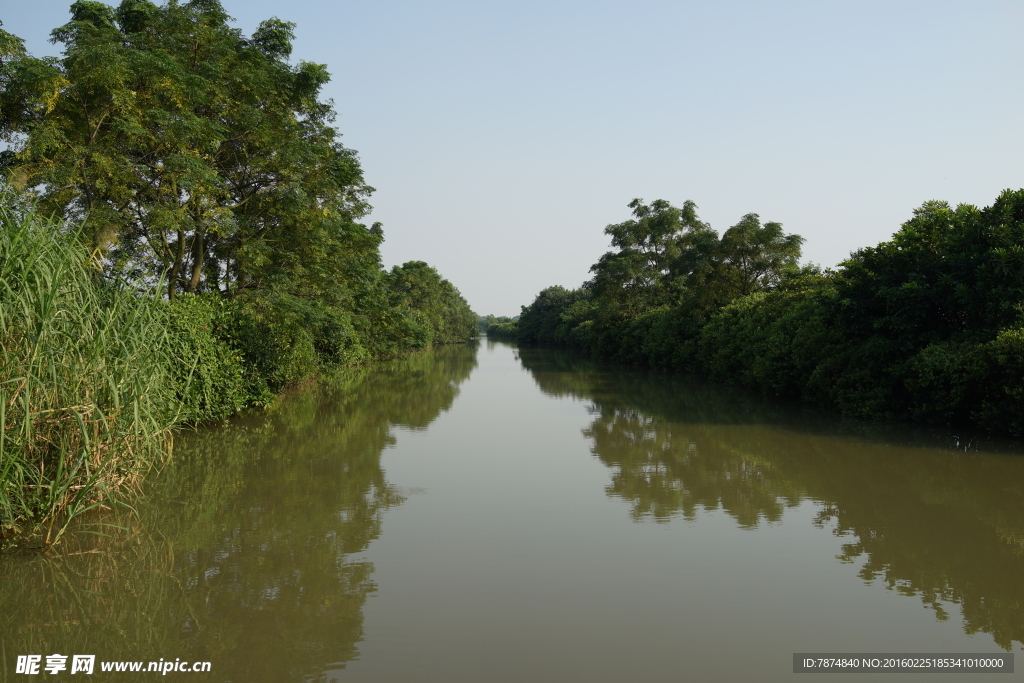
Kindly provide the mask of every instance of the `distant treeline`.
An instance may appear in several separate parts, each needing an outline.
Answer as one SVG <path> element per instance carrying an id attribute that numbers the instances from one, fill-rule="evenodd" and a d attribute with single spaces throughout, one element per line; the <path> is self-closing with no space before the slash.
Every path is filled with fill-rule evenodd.
<path id="1" fill-rule="evenodd" d="M 488 316 L 481 316 L 479 322 L 479 328 L 481 333 L 492 339 L 496 339 L 515 340 L 517 335 L 519 315 L 514 318 L 503 316 L 486 315 Z"/>
<path id="2" fill-rule="evenodd" d="M 756 388 L 768 394 L 799 398 L 853 416 L 963 424 L 1017 434 L 1024 433 L 1024 190 L 1005 191 L 986 209 L 931 200 L 918 208 L 891 240 L 856 252 L 833 270 L 798 265 L 803 239 L 750 214 L 720 236 L 698 218 L 692 201 L 678 209 L 665 201 L 630 203 L 635 219 L 606 227 L 615 248 L 592 266 L 593 278 L 574 291 L 556 286 L 541 291 L 510 331 L 522 345 L 548 345 L 579 349 L 609 361 L 669 369 Z"/>
<path id="3" fill-rule="evenodd" d="M 250 38 L 240 34 L 217 0 L 156 4 L 142 0 L 125 0 L 117 7 L 81 0 L 71 5 L 72 20 L 50 34 L 64 49 L 60 58 L 35 58 L 26 52 L 22 40 L 0 29 L 0 138 L 8 147 L 0 153 L 0 381 L 0 545 L 36 537 L 43 547 L 58 537 L 68 519 L 124 490 L 167 451 L 173 426 L 222 418 L 244 407 L 266 404 L 285 388 L 335 368 L 475 337 L 478 319 L 455 287 L 424 262 L 413 261 L 386 271 L 381 262 L 382 227 L 364 224 L 370 192 L 355 152 L 339 143 L 332 105 L 319 100 L 329 76 L 324 65 L 289 61 L 294 25 L 275 18 L 262 22 Z"/>

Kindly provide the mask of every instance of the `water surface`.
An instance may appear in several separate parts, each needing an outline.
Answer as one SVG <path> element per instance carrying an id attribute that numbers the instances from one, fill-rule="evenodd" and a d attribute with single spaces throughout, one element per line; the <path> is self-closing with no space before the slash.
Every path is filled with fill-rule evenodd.
<path id="1" fill-rule="evenodd" d="M 5 557 L 0 562 L 0 672 L 11 681 L 16 654 L 91 653 L 108 660 L 205 659 L 213 664 L 204 681 L 778 681 L 821 676 L 791 674 L 793 652 L 1020 652 L 1024 633 L 1024 458 L 1015 444 L 948 431 L 847 421 L 678 377 L 598 366 L 567 354 L 486 343 L 435 350 L 345 374 L 329 386 L 293 392 L 272 409 L 179 440 L 173 464 L 151 482 L 136 516 L 120 514 L 109 537 L 79 536 L 45 557 Z M 952 673 L 942 680 L 1004 680 Z M 900 676 L 869 675 L 876 682 Z"/>

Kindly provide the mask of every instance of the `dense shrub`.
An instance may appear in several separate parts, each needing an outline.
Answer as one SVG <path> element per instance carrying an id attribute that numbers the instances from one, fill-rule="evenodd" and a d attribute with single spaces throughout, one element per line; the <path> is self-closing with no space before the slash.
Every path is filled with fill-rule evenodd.
<path id="1" fill-rule="evenodd" d="M 531 305 L 523 307 L 518 323 L 517 337 L 523 344 L 552 344 L 565 343 L 570 340 L 568 329 L 575 322 L 570 315 L 569 320 L 563 320 L 563 316 L 571 310 L 578 315 L 582 308 L 578 304 L 585 304 L 590 298 L 590 292 L 585 289 L 569 290 L 560 286 L 554 286 L 542 290 Z"/>
<path id="2" fill-rule="evenodd" d="M 1019 434 L 1024 434 L 1024 328 L 1018 327 L 1000 331 L 996 339 L 987 345 L 987 349 L 990 353 L 989 375 L 985 378 L 985 385 L 988 390 L 981 406 L 974 417 L 981 426 L 991 429 Z"/>
<path id="3" fill-rule="evenodd" d="M 226 305 L 218 296 L 178 297 L 169 304 L 172 347 L 177 361 L 172 366 L 172 375 L 182 409 L 182 420 L 189 422 L 200 422 L 225 418 L 261 398 L 260 394 L 253 394 L 251 386 L 247 384 L 239 351 L 225 341 L 222 326 L 226 324 Z"/>
<path id="4" fill-rule="evenodd" d="M 364 362 L 371 359 L 352 321 L 352 316 L 344 312 L 281 292 L 260 293 L 235 298 L 226 303 L 218 336 L 226 340 L 241 356 L 249 401 L 258 404 L 267 402 L 284 388 L 314 377 L 322 367 L 329 365 L 349 365 Z"/>

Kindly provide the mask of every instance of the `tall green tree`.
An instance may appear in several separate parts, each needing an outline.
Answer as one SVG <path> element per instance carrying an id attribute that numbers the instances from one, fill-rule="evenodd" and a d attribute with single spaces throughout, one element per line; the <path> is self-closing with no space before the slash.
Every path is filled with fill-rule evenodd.
<path id="1" fill-rule="evenodd" d="M 604 229 L 617 251 L 606 252 L 590 270 L 595 274 L 591 286 L 595 295 L 612 304 L 625 315 L 635 314 L 653 306 L 677 303 L 680 293 L 674 267 L 679 257 L 686 233 L 707 231 L 709 227 L 698 218 L 695 204 L 688 199 L 681 208 L 672 206 L 668 201 L 660 199 L 648 204 L 637 198 L 628 205 L 632 210 L 634 218 L 618 224 L 610 224 Z"/>
<path id="2" fill-rule="evenodd" d="M 796 268 L 804 238 L 796 234 L 785 235 L 779 222 L 769 222 L 762 225 L 757 214 L 749 213 L 723 234 L 720 245 L 721 257 L 726 266 L 724 273 L 725 285 L 733 296 L 745 296 L 757 291 L 771 288 L 779 283 L 786 272 Z"/>
<path id="3" fill-rule="evenodd" d="M 264 21 L 248 39 L 229 24 L 230 19 L 217 0 L 197 0 L 158 6 L 145 0 L 123 0 L 117 8 L 89 0 L 72 3 L 70 22 L 52 32 L 52 40 L 65 46 L 61 59 L 27 57 L 15 41 L 0 35 L 0 133 L 16 152 L 7 169 L 14 184 L 38 189 L 43 206 L 84 220 L 94 248 L 114 267 L 142 277 L 166 273 L 170 298 L 178 291 L 229 293 L 282 286 L 300 297 L 328 296 L 348 305 L 379 269 L 377 249 L 383 235 L 378 227 L 368 228 L 357 221 L 368 211 L 366 186 L 356 155 L 337 141 L 331 105 L 318 99 L 329 77 L 324 65 L 289 61 L 294 25 L 275 18 Z"/>
<path id="4" fill-rule="evenodd" d="M 656 307 L 686 305 L 699 316 L 718 309 L 733 299 L 776 286 L 786 272 L 795 268 L 801 252 L 802 236 L 784 234 L 781 224 L 774 222 L 762 224 L 757 214 L 748 214 L 721 236 L 697 216 L 695 203 L 688 201 L 680 208 L 660 199 L 648 204 L 636 198 L 628 206 L 633 209 L 634 219 L 605 227 L 617 251 L 608 252 L 590 269 L 595 275 L 589 287 L 604 304 L 607 313 L 629 318 Z"/>

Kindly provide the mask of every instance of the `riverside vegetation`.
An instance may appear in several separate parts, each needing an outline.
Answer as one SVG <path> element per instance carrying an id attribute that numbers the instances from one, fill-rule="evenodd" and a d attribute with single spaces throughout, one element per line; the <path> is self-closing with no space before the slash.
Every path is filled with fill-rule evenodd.
<path id="1" fill-rule="evenodd" d="M 851 416 L 967 425 L 1020 435 L 1024 432 L 1024 190 L 1005 191 L 986 209 L 931 200 L 917 209 L 890 241 L 856 251 L 834 270 L 798 265 L 803 239 L 751 213 L 721 235 L 699 219 L 693 201 L 676 208 L 666 201 L 632 201 L 634 219 L 605 228 L 614 248 L 592 266 L 593 278 L 574 291 L 556 285 L 541 291 L 516 321 L 494 319 L 487 335 L 514 336 L 522 345 L 548 345 L 582 350 L 609 361 L 674 370 L 759 389 L 766 394 L 803 399 Z"/>
<path id="2" fill-rule="evenodd" d="M 274 18 L 263 22 L 250 38 L 239 33 L 217 0 L 158 5 L 142 0 L 125 0 L 117 7 L 81 0 L 71 5 L 72 20 L 51 34 L 64 48 L 62 58 L 32 58 L 20 39 L 0 29 L 0 138 L 9 146 L 0 156 L 4 187 L 0 199 L 0 546 L 50 547 L 82 512 L 120 499 L 171 449 L 174 428 L 226 417 L 245 407 L 268 405 L 283 389 L 332 370 L 439 344 L 463 342 L 475 335 L 478 320 L 458 290 L 426 263 L 413 261 L 386 271 L 381 264 L 382 227 L 360 222 L 371 210 L 357 155 L 337 141 L 332 107 L 318 98 L 329 77 L 324 65 L 289 61 L 294 25 Z"/>

